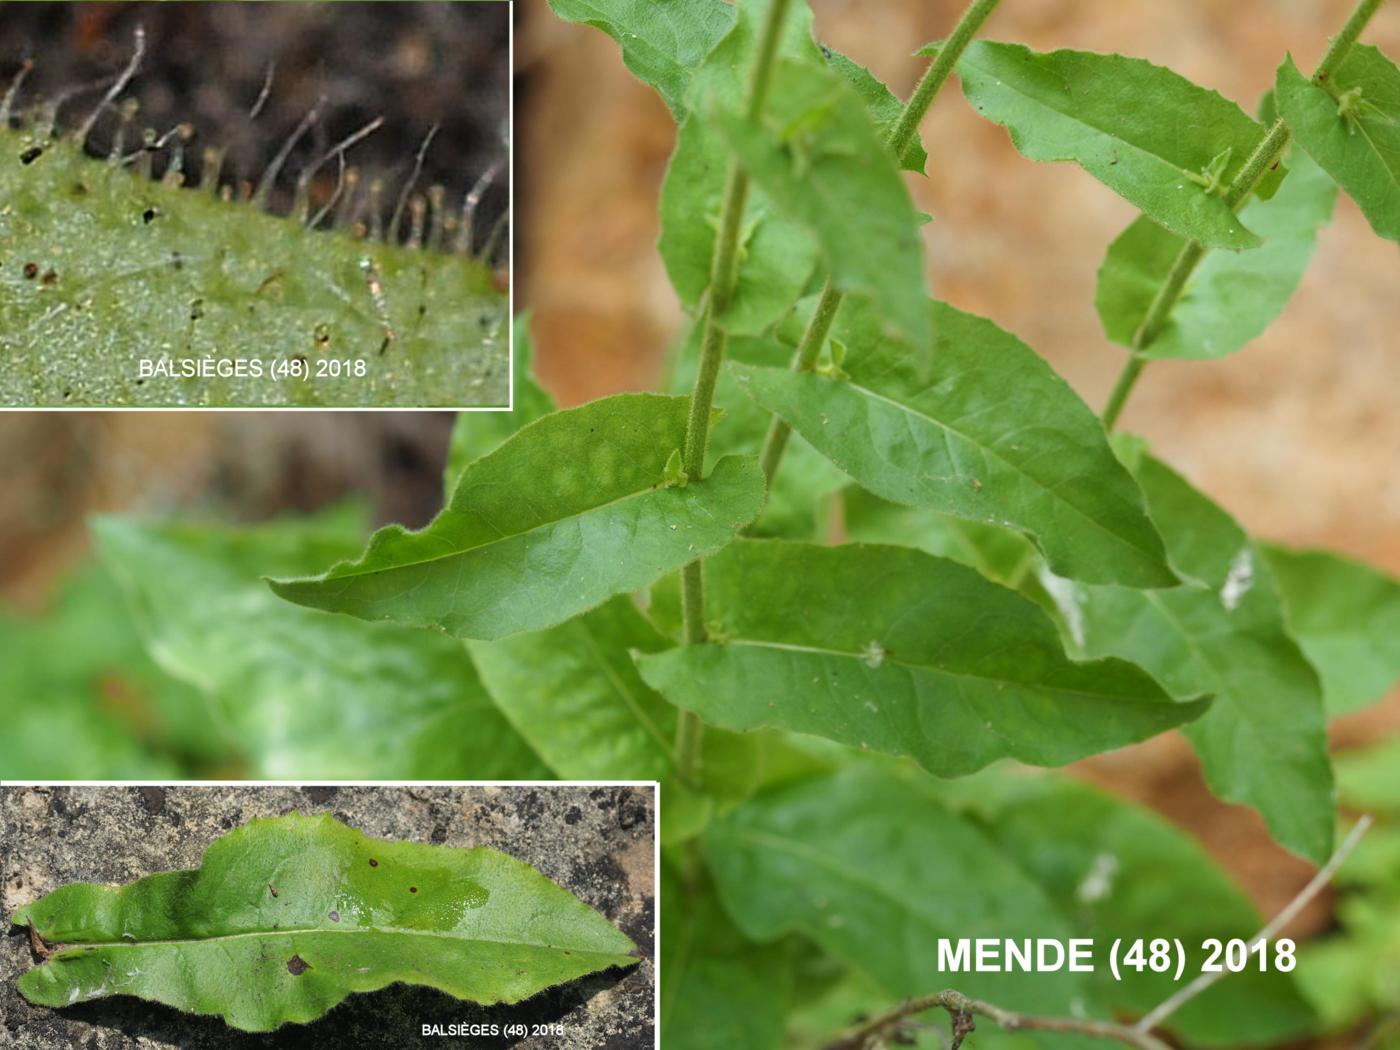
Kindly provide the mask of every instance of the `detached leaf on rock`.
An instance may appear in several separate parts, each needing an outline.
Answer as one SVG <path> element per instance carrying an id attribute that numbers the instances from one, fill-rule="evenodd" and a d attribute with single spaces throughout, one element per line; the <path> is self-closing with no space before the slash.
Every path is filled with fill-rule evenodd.
<path id="1" fill-rule="evenodd" d="M 598 971 L 635 963 L 634 944 L 601 915 L 531 867 L 489 847 L 462 849 L 368 838 L 331 817 L 290 816 L 253 821 L 211 844 L 198 870 L 151 875 L 120 888 L 80 883 L 64 886 L 11 915 L 12 925 L 27 926 L 56 949 L 49 960 L 20 977 L 19 990 L 32 1003 L 55 1008 L 115 995 L 131 995 L 194 1013 L 220 1015 L 230 1026 L 254 1033 L 316 1020 L 351 993 L 377 990 L 395 982 L 430 986 L 458 998 L 485 1004 L 518 1002 L 548 988 Z"/>

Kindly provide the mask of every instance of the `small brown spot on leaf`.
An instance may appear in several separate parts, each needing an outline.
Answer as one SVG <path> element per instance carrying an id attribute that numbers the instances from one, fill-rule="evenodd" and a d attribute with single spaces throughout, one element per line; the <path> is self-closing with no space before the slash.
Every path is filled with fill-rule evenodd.
<path id="1" fill-rule="evenodd" d="M 333 910 L 329 913 L 329 917 L 332 922 L 340 922 L 340 916 L 338 911 Z"/>
<path id="2" fill-rule="evenodd" d="M 369 866 L 378 868 L 378 861 L 373 858 L 369 858 Z"/>
<path id="3" fill-rule="evenodd" d="M 409 892 L 415 894 L 419 891 L 416 886 L 409 886 Z"/>
<path id="4" fill-rule="evenodd" d="M 38 264 L 33 262 L 26 262 L 23 268 L 23 274 L 26 279 L 34 279 L 38 276 L 39 270 Z"/>
<path id="5" fill-rule="evenodd" d="M 298 955 L 300 954 L 295 954 L 288 960 L 286 965 L 289 973 L 295 976 L 299 976 L 312 967 Z"/>
<path id="6" fill-rule="evenodd" d="M 41 156 L 44 152 L 42 147 L 35 146 L 25 150 L 20 156 L 21 163 L 26 166 L 31 164 Z"/>
<path id="7" fill-rule="evenodd" d="M 278 898 L 278 891 L 275 887 L 268 883 L 268 888 L 273 898 Z"/>

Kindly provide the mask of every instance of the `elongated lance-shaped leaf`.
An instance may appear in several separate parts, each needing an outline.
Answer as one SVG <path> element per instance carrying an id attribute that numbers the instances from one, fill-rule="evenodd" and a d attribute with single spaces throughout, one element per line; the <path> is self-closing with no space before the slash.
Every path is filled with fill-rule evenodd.
<path id="1" fill-rule="evenodd" d="M 1321 86 L 1304 77 L 1289 56 L 1278 70 L 1275 93 L 1279 111 L 1296 140 L 1359 206 L 1378 235 L 1400 242 L 1400 68 L 1373 46 L 1356 44 Z"/>
<path id="2" fill-rule="evenodd" d="M 515 1003 L 555 984 L 636 961 L 631 941 L 594 910 L 526 864 L 487 847 L 464 849 L 371 839 L 327 816 L 290 816 L 253 821 L 211 844 L 197 870 L 150 875 L 120 889 L 81 882 L 63 887 L 14 913 L 10 920 L 60 948 L 46 963 L 21 976 L 19 990 L 34 1004 L 58 1007 L 114 995 L 131 995 L 196 1013 L 221 1015 L 229 1025 L 248 1031 L 268 1031 L 288 1022 L 311 1022 L 352 993 L 376 990 L 396 982 L 430 986 L 461 999 L 484 1003 Z"/>
<path id="3" fill-rule="evenodd" d="M 1330 221 L 1336 197 L 1335 183 L 1304 155 L 1294 151 L 1288 174 L 1277 193 L 1268 200 L 1250 199 L 1241 211 L 1241 218 L 1266 240 L 1262 247 L 1245 253 L 1207 253 L 1159 333 L 1139 353 L 1144 358 L 1219 358 L 1239 350 L 1261 334 L 1285 307 L 1297 287 L 1311 258 L 1319 229 Z M 1143 216 L 1134 221 L 1111 245 L 1099 273 L 1095 304 L 1107 336 L 1123 346 L 1134 347 L 1134 339 L 1187 240 Z"/>
<path id="4" fill-rule="evenodd" d="M 732 110 L 721 109 L 714 115 L 751 179 L 765 190 L 775 205 L 814 233 L 822 249 L 824 264 L 838 290 L 870 299 L 884 327 L 914 344 L 927 343 L 931 332 L 925 294 L 919 219 L 892 158 L 856 92 L 823 68 L 781 60 L 773 71 L 772 98 L 759 127 Z"/>
<path id="5" fill-rule="evenodd" d="M 719 0 L 550 0 L 550 7 L 559 17 L 600 29 L 619 43 L 626 66 L 638 79 L 658 90 L 678 122 L 688 114 L 687 92 L 692 73 L 735 22 L 735 6 Z"/>
<path id="6" fill-rule="evenodd" d="M 801 932 L 849 966 L 875 977 L 891 996 L 913 995 L 949 984 L 949 974 L 939 971 L 939 938 L 1067 938 L 1072 934 L 1039 887 L 974 826 L 946 809 L 930 781 L 913 771 L 855 767 L 761 795 L 715 823 L 703 838 L 705 855 L 725 907 L 745 935 L 765 942 L 787 932 Z M 1051 973 L 959 973 L 957 985 L 971 995 L 995 1001 L 1016 1001 L 1027 1012 L 1062 1013 L 1075 1001 L 1089 1005 L 1083 976 L 1062 971 Z"/>
<path id="7" fill-rule="evenodd" d="M 1034 161 L 1072 161 L 1171 231 L 1209 246 L 1239 250 L 1258 246 L 1260 241 L 1218 194 L 1242 166 L 1266 132 L 1236 104 L 1166 69 L 1140 59 L 1068 50 L 1038 53 L 1018 44 L 973 41 L 959 62 L 958 71 L 967 99 L 983 117 L 1007 127 L 1016 148 Z"/>
<path id="8" fill-rule="evenodd" d="M 743 540 L 704 563 L 707 625 L 716 642 L 636 657 L 644 679 L 674 703 L 721 727 L 739 730 L 774 727 L 820 736 L 856 747 L 911 757 L 939 776 L 964 775 L 1004 756 L 1039 765 L 1057 765 L 1143 739 L 1202 715 L 1206 702 L 1176 703 L 1141 670 L 1118 660 L 1078 665 L 1065 657 L 1052 623 L 1035 604 L 958 564 L 907 548 L 855 545 L 832 548 L 782 541 Z"/>
<path id="9" fill-rule="evenodd" d="M 1324 550 L 1294 551 L 1267 545 L 1262 551 L 1277 585 L 1283 605 L 1288 628 L 1320 676 L 1329 714 L 1335 715 L 1357 710 L 1381 699 L 1400 682 L 1400 582 L 1371 567 Z"/>
<path id="10" fill-rule="evenodd" d="M 391 624 L 374 624 L 292 605 L 268 591 L 261 574 L 305 572 L 359 550 L 365 530 L 362 513 L 333 512 L 314 519 L 286 520 L 244 529 L 146 523 L 115 517 L 99 518 L 93 526 L 105 560 L 127 590 L 154 658 L 167 673 L 202 690 L 252 776 L 527 778 L 547 775 L 547 768 L 495 707 L 460 644 L 439 635 Z"/>
<path id="11" fill-rule="evenodd" d="M 551 395 L 536 382 L 533 370 L 533 345 L 528 314 L 520 314 L 512 325 L 512 355 L 514 359 L 512 403 L 512 411 L 464 412 L 458 414 L 452 431 L 447 462 L 444 472 L 444 502 L 449 501 L 458 478 L 467 465 L 496 448 L 523 426 L 555 410 L 556 406 Z"/>
<path id="12" fill-rule="evenodd" d="M 1075 645 L 1091 657 L 1117 656 L 1142 666 L 1176 697 L 1208 692 L 1216 696 L 1209 712 L 1184 729 L 1201 761 L 1209 786 L 1218 797 L 1256 808 L 1279 844 L 1318 864 L 1333 851 L 1334 805 L 1321 687 L 1316 673 L 1285 628 L 1283 612 L 1267 562 L 1237 524 L 1221 509 L 1159 461 L 1144 455 L 1135 468 L 1176 566 L 1191 582 L 1170 589 L 1152 590 L 1060 583 L 1050 588 L 1062 605 L 1064 630 Z"/>
<path id="13" fill-rule="evenodd" d="M 1103 945 L 1120 938 L 1180 937 L 1187 945 L 1200 945 L 1207 939 L 1250 939 L 1264 922 L 1243 892 L 1194 840 L 1148 809 L 1055 774 L 1032 775 L 995 768 L 940 788 L 950 807 L 975 821 L 1006 855 L 1036 882 L 1075 934 Z M 1293 976 L 1270 967 L 1250 967 L 1187 1003 L 1163 1025 L 1189 1045 L 1235 1048 L 1247 1045 L 1271 1045 L 1304 1036 L 1316 1021 L 1294 984 Z M 1123 1016 L 1142 1016 L 1179 987 L 1170 974 L 1124 967 L 1116 980 L 1106 967 L 1097 967 L 1091 980 L 1096 998 Z"/>
<path id="14" fill-rule="evenodd" d="M 300 222 L 263 213 L 252 203 L 225 203 L 212 195 L 146 180 L 126 168 L 87 157 L 71 140 L 34 142 L 31 131 L 0 128 L 0 320 L 0 404 L 15 406 L 429 406 L 504 405 L 508 400 L 508 302 L 484 264 L 456 256 L 355 239 L 345 232 L 308 231 Z M 151 374 L 142 376 L 141 361 L 152 362 Z"/>
<path id="15" fill-rule="evenodd" d="M 546 416 L 527 426 L 463 472 L 448 506 L 425 528 L 415 533 L 393 525 L 377 532 L 360 560 L 338 564 L 319 577 L 272 581 L 276 594 L 298 603 L 368 619 L 439 628 L 459 637 L 487 639 L 554 626 L 620 593 L 641 589 L 666 573 L 723 548 L 762 509 L 764 484 L 755 459 L 732 457 L 720 461 L 706 479 L 684 485 L 666 485 L 666 462 L 684 441 L 688 399 L 648 394 L 623 394 Z"/>
<path id="16" fill-rule="evenodd" d="M 1061 378 L 1026 345 L 988 321 L 935 302 L 928 305 L 934 337 L 915 349 L 881 336 L 864 304 L 848 303 L 837 322 L 832 344 L 848 348 L 838 376 L 731 365 L 736 377 L 759 404 L 780 416 L 829 459 L 871 492 L 898 503 L 929 507 L 963 518 L 1014 528 L 1032 538 L 1064 576 L 1138 586 L 1166 586 L 1176 581 L 1135 481 L 1115 458 L 1098 419 Z"/>

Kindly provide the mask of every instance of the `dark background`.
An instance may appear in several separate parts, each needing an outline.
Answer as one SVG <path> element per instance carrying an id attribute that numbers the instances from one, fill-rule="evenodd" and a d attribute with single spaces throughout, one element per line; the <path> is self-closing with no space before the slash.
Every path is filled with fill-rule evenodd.
<path id="1" fill-rule="evenodd" d="M 261 3 L 249 2 L 109 3 L 0 3 L 0 83 L 7 84 L 26 56 L 35 63 L 18 102 L 21 108 L 91 84 L 59 108 L 59 129 L 81 126 L 106 89 L 94 85 L 124 69 L 132 54 L 135 27 L 144 26 L 148 47 L 139 73 L 123 96 L 140 100 L 137 124 L 162 132 L 187 121 L 197 133 L 184 165 L 192 180 L 197 179 L 204 146 L 227 148 L 224 182 L 256 181 L 309 110 L 324 96 L 323 117 L 294 151 L 282 173 L 274 208 L 287 209 L 298 172 L 305 164 L 377 116 L 385 117 L 384 127 L 351 151 L 347 161 L 387 179 L 386 208 L 392 209 L 398 186 L 409 173 L 423 138 L 434 124 L 442 125 L 426 156 L 420 189 L 439 182 L 457 203 L 490 164 L 508 155 L 510 4 L 501 2 Z M 477 230 L 489 230 L 507 203 L 504 173 L 484 202 Z M 118 121 L 109 111 L 94 129 L 89 148 L 105 156 Z M 275 71 L 271 92 L 257 120 L 248 120 L 271 66 Z M 318 188 L 324 198 L 335 190 L 336 168 L 333 162 L 321 169 Z M 156 160 L 158 174 L 169 156 Z M 128 151 L 140 132 L 128 136 Z"/>

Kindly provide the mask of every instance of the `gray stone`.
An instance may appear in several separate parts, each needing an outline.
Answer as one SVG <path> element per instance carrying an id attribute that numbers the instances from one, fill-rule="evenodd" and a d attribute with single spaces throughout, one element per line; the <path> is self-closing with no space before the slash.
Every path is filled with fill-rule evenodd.
<path id="1" fill-rule="evenodd" d="M 203 850 L 217 837 L 253 818 L 286 814 L 328 812 L 371 836 L 468 847 L 485 844 L 529 863 L 607 916 L 637 942 L 642 962 L 627 970 L 613 970 L 558 987 L 514 1006 L 480 1007 L 429 989 L 395 985 L 378 992 L 351 996 L 311 1026 L 288 1025 L 272 1033 L 252 1035 L 229 1029 L 219 1018 L 191 1015 L 128 997 L 115 997 L 57 1010 L 34 1007 L 17 994 L 16 979 L 36 962 L 24 930 L 8 929 L 0 941 L 0 1045 L 26 1050 L 185 1050 L 338 1047 L 400 1048 L 433 1045 L 542 1050 L 641 1050 L 654 1046 L 655 948 L 655 794 L 642 788 L 549 786 L 465 787 L 285 787 L 249 785 L 153 787 L 11 787 L 0 790 L 0 906 L 6 924 L 15 909 L 70 881 L 124 883 L 157 871 L 197 867 Z M 420 1025 L 452 1021 L 561 1026 L 563 1032 L 493 1040 L 425 1039 Z"/>

